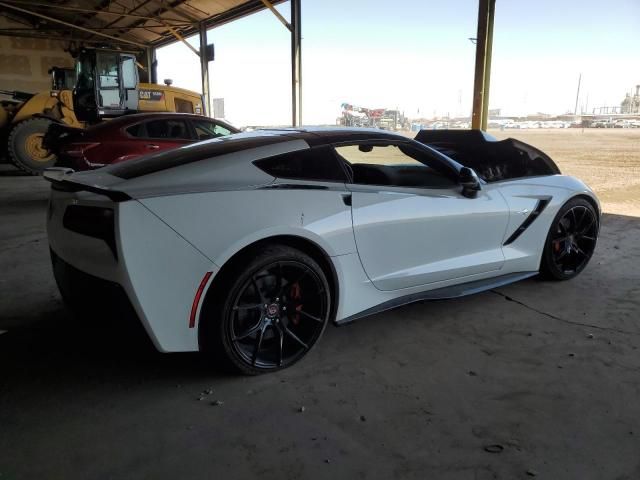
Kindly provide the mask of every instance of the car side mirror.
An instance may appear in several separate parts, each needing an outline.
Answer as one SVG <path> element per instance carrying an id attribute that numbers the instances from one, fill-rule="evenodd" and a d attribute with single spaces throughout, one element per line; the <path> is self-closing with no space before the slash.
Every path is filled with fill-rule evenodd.
<path id="1" fill-rule="evenodd" d="M 481 184 L 479 178 L 473 169 L 466 167 L 462 167 L 459 172 L 459 183 L 462 187 L 462 193 L 465 197 L 470 198 L 474 198 L 477 196 L 477 192 L 481 190 Z"/>

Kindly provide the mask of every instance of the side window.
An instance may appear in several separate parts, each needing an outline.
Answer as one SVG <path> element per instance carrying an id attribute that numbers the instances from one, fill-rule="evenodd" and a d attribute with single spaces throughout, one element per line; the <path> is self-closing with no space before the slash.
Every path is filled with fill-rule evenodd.
<path id="1" fill-rule="evenodd" d="M 175 108 L 175 112 L 180 113 L 194 113 L 193 110 L 193 105 L 190 101 L 179 98 L 175 98 L 174 101 Z"/>
<path id="2" fill-rule="evenodd" d="M 231 134 L 231 131 L 224 127 L 220 125 L 216 124 L 214 128 L 214 132 L 215 131 L 217 135 L 222 136 Z"/>
<path id="3" fill-rule="evenodd" d="M 126 128 L 126 130 L 127 134 L 133 137 L 140 138 L 144 137 L 145 133 L 145 131 L 144 127 L 142 123 L 137 123 L 139 124 L 136 124 Z"/>
<path id="4" fill-rule="evenodd" d="M 137 85 L 137 80 L 135 60 L 131 57 L 124 57 L 122 64 L 122 73 L 123 85 L 125 89 L 135 89 Z"/>
<path id="5" fill-rule="evenodd" d="M 185 121 L 183 120 L 161 119 L 163 120 L 154 120 L 146 122 L 146 138 L 169 139 L 191 139 L 191 137 Z"/>
<path id="6" fill-rule="evenodd" d="M 271 175 L 278 178 L 323 181 L 326 182 L 346 182 L 346 177 L 343 169 L 330 147 L 318 147 L 305 150 L 297 151 L 253 162 L 256 166 Z"/>
<path id="7" fill-rule="evenodd" d="M 198 140 L 204 140 L 218 137 L 231 134 L 231 132 L 227 129 L 223 127 L 212 122 L 201 120 L 191 120 L 195 130 Z"/>
<path id="8" fill-rule="evenodd" d="M 346 163 L 351 172 L 352 182 L 356 184 L 367 185 L 376 185 L 402 187 L 435 188 L 445 188 L 452 187 L 457 185 L 454 175 L 426 153 L 410 145 L 399 144 L 379 145 L 357 144 L 336 147 L 336 152 Z"/>

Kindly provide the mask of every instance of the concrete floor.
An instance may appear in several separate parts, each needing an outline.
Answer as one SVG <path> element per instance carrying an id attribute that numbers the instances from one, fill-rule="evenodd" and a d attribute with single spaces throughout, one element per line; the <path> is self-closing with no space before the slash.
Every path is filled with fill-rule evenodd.
<path id="1" fill-rule="evenodd" d="M 546 283 L 535 279 L 463 299 L 417 304 L 372 317 L 343 328 L 329 328 L 321 341 L 302 363 L 281 373 L 254 378 L 226 376 L 196 354 L 158 354 L 135 325 L 69 318 L 62 305 L 50 271 L 44 224 L 47 184 L 40 178 L 13 176 L 9 169 L 0 171 L 0 323 L 0 355 L 0 479 L 252 478 L 271 479 L 323 478 L 510 479 L 538 477 L 548 479 L 640 479 L 640 218 L 605 215 L 598 249 L 588 268 L 574 282 Z"/>

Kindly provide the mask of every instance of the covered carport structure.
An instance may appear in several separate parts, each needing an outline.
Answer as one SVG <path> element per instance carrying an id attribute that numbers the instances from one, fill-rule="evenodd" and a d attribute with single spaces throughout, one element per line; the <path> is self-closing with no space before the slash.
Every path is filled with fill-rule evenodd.
<path id="1" fill-rule="evenodd" d="M 605 210 L 596 255 L 578 280 L 559 284 L 533 279 L 459 300 L 412 304 L 339 329 L 326 329 L 321 347 L 294 368 L 263 377 L 239 378 L 216 372 L 216 367 L 196 354 L 158 354 L 150 348 L 138 322 L 96 322 L 94 318 L 72 318 L 63 306 L 51 272 L 45 223 L 49 185 L 40 178 L 0 171 L 0 460 L 0 478 L 259 478 L 263 480 L 289 478 L 530 478 L 631 479 L 640 477 L 638 456 L 640 336 L 637 319 L 640 308 L 640 212 L 629 187 L 617 179 L 635 177 L 638 139 L 617 144 L 614 152 L 593 140 L 633 130 L 557 130 L 583 142 L 575 165 L 593 178 L 606 177 L 606 201 L 617 200 L 621 215 Z M 59 9 L 48 3 L 0 0 L 0 19 L 7 15 L 23 24 L 1 34 L 36 45 L 47 38 L 139 49 L 151 66 L 155 48 L 179 40 L 160 18 L 182 37 L 200 33 L 204 20 L 190 22 L 178 14 L 197 16 L 188 3 L 138 0 L 136 10 L 123 16 L 129 1 L 102 0 L 105 13 L 96 13 L 91 0 L 55 4 L 89 11 Z M 474 127 L 480 126 L 488 83 L 492 0 L 480 0 L 474 101 Z M 212 21 L 207 28 L 240 18 L 242 14 L 215 17 L 205 8 Z M 237 2 L 258 10 L 266 8 L 263 1 Z M 33 12 L 74 24 L 74 28 L 36 16 Z M 110 22 L 134 27 L 99 26 L 90 20 L 99 17 L 105 26 Z M 8 68 L 0 62 L 0 76 Z"/>
<path id="2" fill-rule="evenodd" d="M 300 125 L 302 116 L 301 45 L 301 29 L 300 0 L 291 0 L 291 20 L 287 20 L 273 7 L 284 0 L 91 0 L 82 2 L 68 1 L 46 2 L 15 0 L 5 0 L 0 2 L 1 13 L 11 21 L 11 26 L 0 27 L 0 35 L 62 41 L 70 49 L 85 45 L 95 45 L 118 49 L 137 51 L 149 82 L 157 83 L 155 52 L 157 48 L 179 41 L 184 42 L 194 54 L 199 56 L 204 104 L 210 114 L 209 63 L 213 58 L 213 45 L 207 45 L 206 32 L 211 29 L 265 9 L 270 9 L 291 33 L 291 76 L 292 126 Z M 200 49 L 195 48 L 185 39 L 194 35 L 200 35 Z"/>
<path id="3" fill-rule="evenodd" d="M 18 26 L 0 29 L 0 35 L 60 40 L 73 45 L 91 44 L 140 51 L 146 69 L 148 82 L 157 83 L 155 52 L 157 48 L 179 41 L 184 42 L 187 47 L 200 57 L 200 66 L 204 103 L 209 115 L 211 108 L 209 85 L 209 63 L 213 58 L 213 46 L 207 46 L 206 31 L 265 9 L 271 10 L 278 20 L 291 32 L 291 125 L 297 126 L 302 124 L 302 101 L 301 0 L 290 0 L 291 17 L 288 21 L 273 7 L 285 0 L 90 0 L 81 3 L 63 0 L 54 3 L 31 0 L 2 0 L 0 4 L 4 15 L 14 21 Z M 476 46 L 476 54 L 473 97 L 472 128 L 487 130 L 493 27 L 495 0 L 479 0 Z M 185 38 L 199 34 L 201 48 L 195 49 Z"/>

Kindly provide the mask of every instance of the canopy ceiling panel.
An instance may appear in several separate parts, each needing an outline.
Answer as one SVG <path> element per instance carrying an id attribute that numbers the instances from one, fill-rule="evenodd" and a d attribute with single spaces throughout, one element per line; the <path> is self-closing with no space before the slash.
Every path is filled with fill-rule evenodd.
<path id="1" fill-rule="evenodd" d="M 77 0 L 0 0 L 0 14 L 11 20 L 11 27 L 0 27 L 0 35 L 58 39 L 77 42 L 134 48 L 163 45 L 199 32 L 199 23 L 204 22 L 209 29 L 267 8 L 262 0 Z M 276 5 L 284 0 L 271 1 Z"/>

